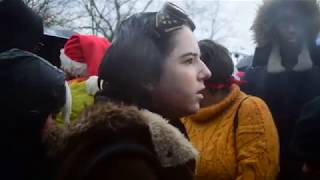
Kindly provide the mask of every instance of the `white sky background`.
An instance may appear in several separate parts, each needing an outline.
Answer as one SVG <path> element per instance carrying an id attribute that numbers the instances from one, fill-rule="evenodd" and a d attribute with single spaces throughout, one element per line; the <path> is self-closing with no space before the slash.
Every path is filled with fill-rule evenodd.
<path id="1" fill-rule="evenodd" d="M 258 8 L 261 4 L 263 0 L 219 0 L 220 4 L 219 9 L 217 16 L 216 26 L 220 29 L 214 38 L 218 40 L 217 41 L 227 47 L 230 51 L 234 51 L 241 52 L 247 54 L 253 54 L 255 46 L 253 39 L 253 35 L 250 29 L 256 14 Z M 213 15 L 217 2 L 217 0 L 193 0 L 193 6 L 199 10 L 204 14 L 200 15 L 194 15 L 193 19 L 197 27 L 195 33 L 198 39 L 208 38 L 210 35 L 209 29 L 211 29 L 211 18 Z M 188 10 L 185 5 L 186 1 L 184 0 L 169 0 L 173 2 L 187 10 Z M 148 10 L 158 10 L 164 0 L 157 0 L 158 2 L 153 4 L 153 6 Z"/>
<path id="2" fill-rule="evenodd" d="M 216 8 L 218 3 L 220 4 L 217 15 L 215 26 L 217 26 L 219 30 L 213 39 L 219 43 L 225 46 L 232 52 L 238 52 L 250 55 L 252 55 L 254 51 L 255 45 L 253 39 L 253 34 L 250 28 L 256 15 L 257 10 L 262 3 L 263 0 L 155 0 L 148 9 L 147 11 L 158 11 L 161 7 L 164 2 L 167 1 L 173 2 L 181 7 L 187 11 L 187 13 L 192 15 L 192 18 L 197 27 L 195 31 L 195 34 L 198 39 L 199 40 L 210 37 L 211 27 L 211 20 L 215 13 Z M 145 5 L 148 0 L 139 0 L 136 6 L 141 7 Z M 76 23 L 81 24 L 81 20 Z M 185 6 L 189 3 L 189 7 Z M 86 33 L 85 31 L 82 32 Z"/>

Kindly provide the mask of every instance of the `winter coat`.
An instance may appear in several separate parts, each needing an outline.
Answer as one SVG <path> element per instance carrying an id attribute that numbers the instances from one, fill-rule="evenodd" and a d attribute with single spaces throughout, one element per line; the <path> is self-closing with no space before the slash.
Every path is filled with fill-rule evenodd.
<path id="1" fill-rule="evenodd" d="M 159 115 L 150 112 L 136 107 L 119 104 L 110 101 L 108 102 L 99 102 L 87 108 L 77 121 L 73 122 L 65 129 L 58 129 L 50 133 L 48 141 L 51 146 L 51 155 L 61 160 L 61 168 L 59 172 L 59 180 L 70 179 L 77 180 L 86 177 L 91 177 L 90 173 L 98 163 L 105 163 L 105 169 L 101 171 L 97 171 L 94 176 L 100 179 L 108 179 L 110 172 L 118 172 L 121 177 L 126 176 L 126 169 L 135 166 L 130 163 L 122 164 L 122 168 L 118 169 L 116 168 L 111 171 L 109 166 L 114 167 L 111 163 L 122 157 L 124 158 L 131 155 L 149 162 L 150 168 L 164 179 L 180 179 L 191 180 L 193 177 L 193 169 L 190 169 L 189 162 L 196 158 L 197 152 L 183 135 L 175 128 Z"/>
<path id="2" fill-rule="evenodd" d="M 200 153 L 197 163 L 196 174 L 197 180 L 209 180 L 213 179 L 226 180 L 271 180 L 275 179 L 279 171 L 279 148 L 278 135 L 270 111 L 264 102 L 259 98 L 247 95 L 241 91 L 237 85 L 233 85 L 228 96 L 218 103 L 202 109 L 194 115 L 187 117 L 182 120 L 185 125 L 192 143 Z"/>
<path id="3" fill-rule="evenodd" d="M 101 93 L 101 91 L 96 93 L 95 98 L 95 103 L 104 102 L 112 102 L 128 104 L 128 101 L 127 103 L 122 100 L 123 96 L 122 98 L 123 95 L 116 90 L 111 90 L 106 93 Z M 184 126 L 180 120 L 178 119 L 170 119 L 168 122 L 179 130 L 185 137 L 189 139 L 187 132 Z M 140 108 L 144 108 L 145 107 L 137 106 Z M 151 112 L 155 112 L 149 109 L 147 110 L 150 110 Z M 133 104 L 132 102 L 129 104 Z M 136 105 L 135 103 L 134 105 Z"/>
<path id="4" fill-rule="evenodd" d="M 65 80 L 64 73 L 53 66 L 43 59 L 29 52 L 18 49 L 11 49 L 11 50 L 0 53 L 0 79 L 2 83 L 0 99 L 1 121 L 0 134 L 2 146 L 0 151 L 1 173 L 2 179 L 25 180 L 51 179 L 54 172 L 54 164 L 46 155 L 46 147 L 42 138 L 45 125 L 49 114 L 53 114 L 62 108 L 65 102 Z"/>
<path id="5" fill-rule="evenodd" d="M 301 161 L 306 163 L 309 165 L 318 165 L 320 162 L 320 143 L 319 139 L 320 135 L 320 96 L 307 103 L 305 106 L 304 106 L 299 118 L 295 127 L 295 133 L 292 143 L 292 148 L 295 154 Z M 315 167 L 314 171 L 318 171 Z"/>
<path id="6" fill-rule="evenodd" d="M 248 68 L 244 79 L 248 82 L 240 88 L 246 93 L 257 96 L 263 99 L 269 107 L 273 116 L 279 133 L 280 141 L 280 180 L 289 180 L 293 179 L 297 180 L 301 179 L 301 165 L 292 154 L 289 145 L 292 139 L 295 124 L 303 105 L 314 97 L 320 94 L 320 86 L 318 82 L 320 77 L 319 63 L 320 57 L 320 51 L 315 42 L 320 29 L 320 11 L 316 0 L 305 1 L 277 0 L 264 1 L 258 11 L 252 28 L 254 33 L 254 38 L 257 45 L 254 56 L 252 67 Z M 281 19 L 281 12 L 283 8 L 290 9 L 300 14 L 304 25 L 303 29 L 306 34 L 304 37 L 301 51 L 297 57 L 297 62 L 291 70 L 284 68 L 283 63 L 285 57 L 282 57 L 280 50 L 278 37 L 274 28 L 276 19 Z M 291 61 L 290 59 L 286 59 L 287 62 Z M 290 53 L 290 48 L 286 50 Z"/>
<path id="7" fill-rule="evenodd" d="M 247 70 L 244 80 L 248 82 L 242 86 L 243 91 L 249 94 L 262 98 L 270 108 L 278 130 L 280 139 L 280 146 L 281 178 L 288 179 L 296 178 L 299 179 L 301 170 L 301 164 L 294 157 L 291 151 L 290 146 L 292 139 L 296 122 L 303 105 L 315 97 L 320 95 L 320 84 L 318 83 L 320 79 L 320 69 L 315 63 L 320 57 L 314 52 L 312 58 L 313 65 L 310 69 L 303 71 L 285 71 L 277 73 L 270 73 L 268 69 L 268 65 L 264 65 L 263 62 L 267 62 L 265 57 L 271 57 L 267 53 L 271 50 L 267 48 L 257 48 L 255 53 L 254 66 Z"/>

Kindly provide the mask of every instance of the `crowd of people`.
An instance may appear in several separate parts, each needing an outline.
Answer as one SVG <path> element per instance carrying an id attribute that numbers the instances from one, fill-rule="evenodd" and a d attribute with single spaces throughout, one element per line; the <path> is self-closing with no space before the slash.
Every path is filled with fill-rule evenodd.
<path id="1" fill-rule="evenodd" d="M 94 35 L 86 35 L 73 32 L 65 36 L 48 35 L 44 30 L 42 18 L 20 0 L 0 0 L 0 77 L 2 84 L 0 96 L 2 117 L 1 132 L 1 178 L 17 180 L 128 180 L 135 179 L 158 180 L 213 180 L 311 180 L 320 179 L 320 141 L 320 87 L 317 82 L 320 75 L 320 49 L 316 42 L 320 27 L 320 9 L 316 0 L 265 0 L 258 11 L 252 27 L 257 45 L 252 64 L 241 72 L 237 71 L 227 48 L 210 39 L 197 40 L 193 33 L 196 25 L 183 9 L 170 2 L 165 2 L 158 12 L 146 12 L 134 14 L 123 21 L 112 40 Z"/>

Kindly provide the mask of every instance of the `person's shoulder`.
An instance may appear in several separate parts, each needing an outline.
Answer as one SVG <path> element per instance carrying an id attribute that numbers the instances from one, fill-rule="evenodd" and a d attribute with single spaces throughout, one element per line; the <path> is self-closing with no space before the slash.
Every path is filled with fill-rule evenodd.
<path id="1" fill-rule="evenodd" d="M 255 49 L 252 65 L 253 67 L 260 66 L 265 66 L 267 64 L 268 60 L 269 57 L 272 49 L 272 46 L 271 45 L 267 45 L 262 47 L 258 47 Z"/>
<path id="2" fill-rule="evenodd" d="M 264 101 L 260 98 L 255 96 L 247 95 L 245 94 L 246 98 L 242 100 L 241 105 L 241 111 L 245 113 L 251 113 L 255 112 L 256 115 L 260 115 L 265 113 L 269 113 L 270 111 L 268 107 Z"/>
<path id="3" fill-rule="evenodd" d="M 14 48 L 7 51 L 0 53 L 0 62 L 2 62 L 6 63 L 6 61 L 9 61 L 13 63 L 20 63 L 24 65 L 25 67 L 32 66 L 41 66 L 42 68 L 51 69 L 62 72 L 63 71 L 59 69 L 51 64 L 46 60 L 39 56 L 31 52 L 22 50 Z"/>
<path id="4" fill-rule="evenodd" d="M 261 133 L 265 133 L 265 127 L 269 128 L 274 129 L 274 125 L 272 115 L 268 107 L 264 101 L 258 97 L 252 96 L 248 96 L 242 103 L 240 108 L 239 109 L 239 126 L 242 131 L 251 132 Z"/>
<path id="5" fill-rule="evenodd" d="M 9 59 L 23 57 L 32 57 L 36 59 L 40 59 L 41 58 L 36 55 L 30 52 L 23 50 L 15 48 L 11 49 L 10 49 L 6 51 L 0 53 L 0 56 L 3 58 L 7 58 Z"/>
<path id="6" fill-rule="evenodd" d="M 244 107 L 245 106 L 249 108 L 251 107 L 254 108 L 258 106 L 264 106 L 266 105 L 264 101 L 260 98 L 259 97 L 245 94 L 246 97 L 245 98 L 242 103 Z"/>
<path id="7" fill-rule="evenodd" d="M 7 61 L 9 60 L 11 61 L 16 59 L 17 61 L 17 59 L 21 60 L 21 59 L 23 60 L 27 58 L 34 59 L 32 58 L 36 56 L 33 56 L 33 54 L 26 51 L 19 49 L 17 49 L 13 48 L 15 49 L 10 49 L 6 51 L 1 52 L 0 54 L 0 58 L 1 62 Z"/>
<path id="8" fill-rule="evenodd" d="M 320 46 L 315 44 L 316 45 L 313 45 L 309 46 L 310 54 L 313 62 L 316 67 L 320 67 Z"/>

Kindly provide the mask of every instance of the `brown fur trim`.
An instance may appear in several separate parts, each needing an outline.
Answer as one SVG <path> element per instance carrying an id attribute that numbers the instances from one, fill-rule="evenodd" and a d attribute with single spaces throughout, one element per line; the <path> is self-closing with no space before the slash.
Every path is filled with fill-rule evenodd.
<path id="1" fill-rule="evenodd" d="M 273 21 L 278 18 L 275 15 L 275 9 L 280 8 L 277 10 L 281 11 L 281 8 L 289 8 L 288 4 L 295 3 L 299 6 L 302 13 L 308 17 L 307 21 L 310 21 L 311 26 L 307 33 L 309 35 L 309 40 L 314 40 L 317 36 L 320 29 L 320 13 L 319 6 L 317 0 L 266 0 L 259 8 L 255 19 L 252 28 L 254 32 L 254 38 L 256 43 L 258 47 L 262 47 L 274 41 L 273 26 Z"/>
<path id="2" fill-rule="evenodd" d="M 123 127 L 129 121 L 133 121 L 139 124 L 143 123 L 139 121 L 141 117 L 137 108 L 132 106 L 126 106 L 110 103 L 99 103 L 86 108 L 86 109 L 81 115 L 78 120 L 75 121 L 70 124 L 63 127 L 58 127 L 51 129 L 45 138 L 47 142 L 50 149 L 49 154 L 52 156 L 60 156 L 62 152 L 67 151 L 68 145 L 71 141 L 81 141 L 82 136 L 86 134 L 93 134 L 97 131 L 107 129 L 105 130 L 112 129 L 117 130 L 117 128 Z"/>
<path id="3" fill-rule="evenodd" d="M 198 153 L 194 147 L 191 144 L 178 129 L 172 126 L 165 120 L 160 116 L 149 111 L 143 110 L 142 114 L 148 122 L 148 124 L 151 134 L 151 136 L 155 150 L 156 151 L 161 163 L 165 167 L 174 167 L 192 160 L 196 159 Z M 168 154 L 172 154 L 169 157 Z"/>
<path id="4" fill-rule="evenodd" d="M 125 138 L 137 138 L 137 142 L 143 142 L 139 139 L 138 141 L 139 135 L 135 136 L 134 135 L 139 134 L 138 130 L 134 128 L 143 127 L 149 135 L 150 142 L 153 148 L 149 151 L 157 153 L 160 163 L 165 167 L 171 167 L 186 163 L 188 161 L 196 158 L 197 153 L 191 144 L 176 128 L 169 124 L 167 120 L 158 115 L 145 110 L 141 110 L 134 106 L 130 106 L 108 102 L 95 104 L 85 110 L 78 120 L 74 122 L 67 127 L 53 130 L 47 138 L 51 149 L 51 156 L 63 159 L 65 155 L 72 154 L 77 148 L 85 149 L 87 144 L 102 143 L 108 144 L 109 140 L 116 138 L 111 136 L 123 135 L 125 130 L 130 130 L 134 133 L 130 133 L 135 137 L 130 137 L 125 133 Z M 167 157 L 168 153 L 172 156 Z"/>

